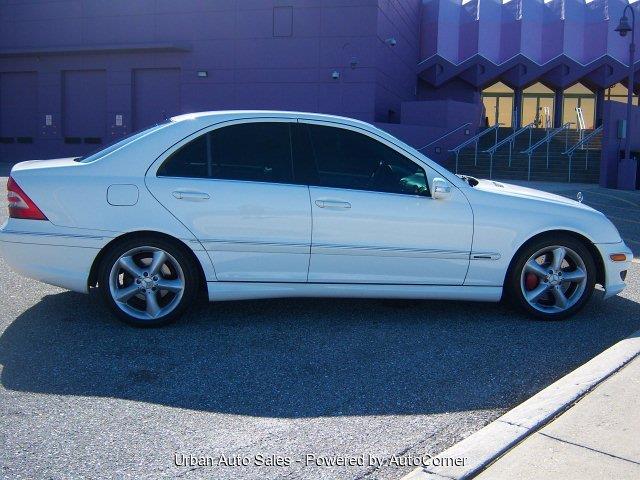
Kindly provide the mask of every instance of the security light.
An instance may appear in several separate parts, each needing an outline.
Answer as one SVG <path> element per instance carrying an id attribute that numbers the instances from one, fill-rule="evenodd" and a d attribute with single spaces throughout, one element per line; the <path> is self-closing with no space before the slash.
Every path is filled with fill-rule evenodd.
<path id="1" fill-rule="evenodd" d="M 632 29 L 629 23 L 628 19 L 625 15 L 621 17 L 618 27 L 614 30 L 619 33 L 621 37 L 625 37 L 628 33 L 632 31 Z"/>

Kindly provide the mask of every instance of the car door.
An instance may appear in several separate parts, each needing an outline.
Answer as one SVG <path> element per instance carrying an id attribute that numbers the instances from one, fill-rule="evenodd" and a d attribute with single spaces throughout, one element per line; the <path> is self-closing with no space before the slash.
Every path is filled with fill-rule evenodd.
<path id="1" fill-rule="evenodd" d="M 464 195 L 454 186 L 449 199 L 434 200 L 429 194 L 428 181 L 436 174 L 395 146 L 367 131 L 320 122 L 300 120 L 301 133 L 296 138 L 296 169 L 305 171 L 310 188 L 313 228 L 308 282 L 462 285 L 468 268 L 473 228 L 472 211 Z"/>
<path id="2" fill-rule="evenodd" d="M 252 281 L 305 282 L 307 278 L 311 233 L 311 217 L 308 186 L 293 184 L 290 132 L 290 120 L 268 119 L 254 120 L 223 124 L 183 141 L 161 158 L 147 174 L 146 182 L 152 194 L 196 236 L 209 252 L 219 281 Z"/>

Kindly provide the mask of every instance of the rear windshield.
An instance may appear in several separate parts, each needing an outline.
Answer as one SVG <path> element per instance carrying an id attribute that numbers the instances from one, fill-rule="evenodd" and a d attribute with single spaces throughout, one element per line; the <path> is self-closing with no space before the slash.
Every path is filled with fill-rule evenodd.
<path id="1" fill-rule="evenodd" d="M 87 156 L 75 158 L 75 161 L 82 163 L 89 163 L 107 155 L 132 142 L 146 135 L 161 129 L 173 122 L 169 121 L 166 121 L 145 129 L 134 132 L 122 138 L 116 139 L 105 147 L 101 147 L 99 150 L 91 152 Z"/>

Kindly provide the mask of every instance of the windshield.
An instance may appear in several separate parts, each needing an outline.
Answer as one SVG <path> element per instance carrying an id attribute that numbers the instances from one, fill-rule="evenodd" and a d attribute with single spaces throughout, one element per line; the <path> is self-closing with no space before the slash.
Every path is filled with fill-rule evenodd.
<path id="1" fill-rule="evenodd" d="M 76 158 L 75 161 L 82 163 L 89 163 L 107 155 L 120 148 L 144 136 L 160 129 L 171 123 L 171 121 L 166 121 L 145 129 L 134 132 L 122 138 L 117 139 L 102 147 L 98 150 L 91 152 L 86 156 Z"/>

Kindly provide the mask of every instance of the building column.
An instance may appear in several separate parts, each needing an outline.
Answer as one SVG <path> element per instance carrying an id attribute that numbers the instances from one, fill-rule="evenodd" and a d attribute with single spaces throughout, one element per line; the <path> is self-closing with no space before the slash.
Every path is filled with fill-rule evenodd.
<path id="1" fill-rule="evenodd" d="M 522 113 L 523 93 L 523 89 L 520 87 L 516 87 L 514 90 L 514 102 L 513 107 L 514 109 L 512 121 L 513 127 L 515 129 L 521 128 L 522 124 Z"/>
<path id="2" fill-rule="evenodd" d="M 554 92 L 554 108 L 553 127 L 556 128 L 561 127 L 563 123 L 563 112 L 564 104 L 563 89 L 556 89 Z"/>
<path id="3" fill-rule="evenodd" d="M 603 124 L 604 107 L 605 95 L 605 89 L 601 88 L 598 88 L 595 93 L 596 97 L 595 102 L 595 129 Z"/>

